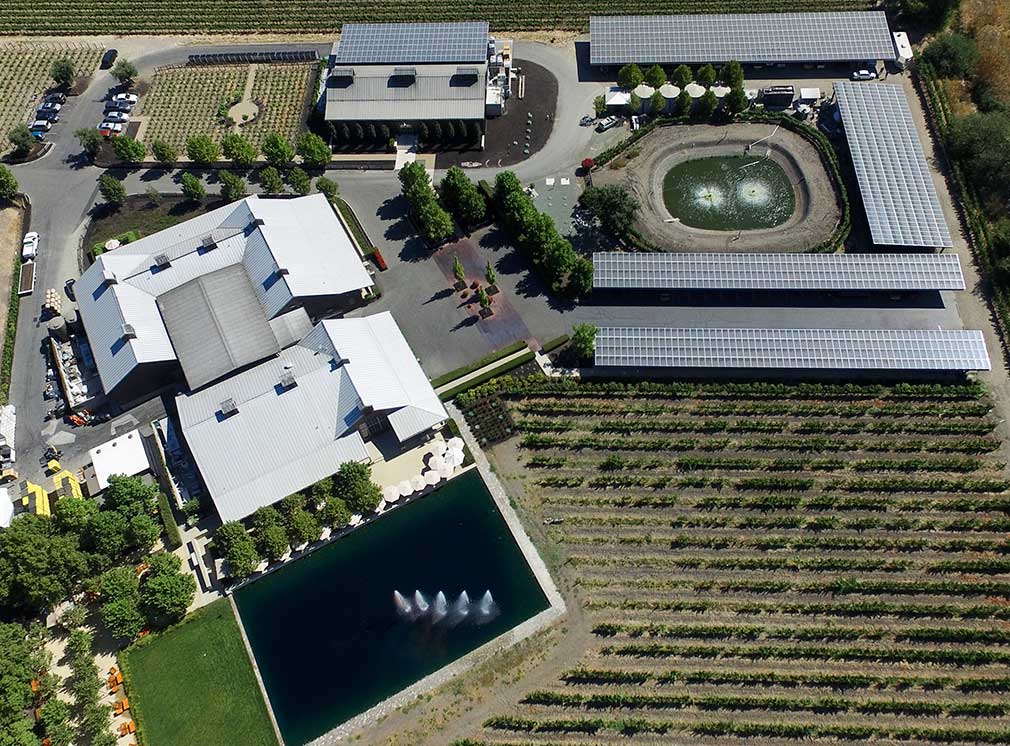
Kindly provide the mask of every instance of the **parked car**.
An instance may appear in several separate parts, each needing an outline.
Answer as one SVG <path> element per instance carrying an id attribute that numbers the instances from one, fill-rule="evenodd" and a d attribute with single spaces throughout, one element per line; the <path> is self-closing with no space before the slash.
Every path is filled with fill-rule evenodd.
<path id="1" fill-rule="evenodd" d="M 591 116 L 587 115 L 581 118 L 579 122 L 580 126 L 590 126 L 595 122 L 595 118 Z"/>
<path id="2" fill-rule="evenodd" d="M 44 103 L 49 103 L 64 104 L 66 101 L 66 94 L 61 92 L 54 92 L 46 95 L 43 100 Z"/>
<path id="3" fill-rule="evenodd" d="M 106 113 L 113 111 L 131 112 L 134 106 L 128 102 L 122 102 L 111 100 L 106 100 L 104 109 Z"/>
<path id="4" fill-rule="evenodd" d="M 596 128 L 598 132 L 603 132 L 615 126 L 620 122 L 617 116 L 609 116 L 599 122 Z"/>
<path id="5" fill-rule="evenodd" d="M 128 113 L 121 111 L 108 111 L 104 116 L 104 121 L 124 124 L 130 122 L 130 117 Z"/>
<path id="6" fill-rule="evenodd" d="M 99 134 L 104 137 L 107 138 L 119 136 L 124 131 L 124 124 L 116 122 L 104 121 L 98 125 Z"/>
<path id="7" fill-rule="evenodd" d="M 44 120 L 53 123 L 58 122 L 60 118 L 59 113 L 54 110 L 39 110 L 36 115 L 38 120 Z"/>
<path id="8" fill-rule="evenodd" d="M 877 78 L 877 74 L 873 71 L 862 69 L 863 70 L 854 71 L 851 75 L 851 79 L 854 81 L 869 81 Z"/>
<path id="9" fill-rule="evenodd" d="M 49 132 L 52 127 L 52 123 L 44 119 L 37 119 L 31 123 L 29 128 L 32 134 L 38 139 L 42 139 L 45 133 Z"/>
<path id="10" fill-rule="evenodd" d="M 39 235 L 37 232 L 27 232 L 23 238 L 22 251 L 22 260 L 26 261 L 35 259 L 38 253 Z"/>
<path id="11" fill-rule="evenodd" d="M 113 101 L 121 104 L 126 103 L 132 106 L 137 104 L 139 100 L 138 96 L 134 94 L 124 93 L 113 95 L 112 100 Z"/>
<path id="12" fill-rule="evenodd" d="M 101 60 L 100 67 L 102 69 L 110 69 L 115 62 L 118 56 L 118 51 L 113 48 L 109 48 L 104 54 Z"/>
<path id="13" fill-rule="evenodd" d="M 66 294 L 71 301 L 76 301 L 74 289 L 76 281 L 75 278 L 69 278 L 65 284 L 65 290 Z"/>
<path id="14" fill-rule="evenodd" d="M 37 111 L 40 113 L 46 111 L 58 112 L 62 109 L 62 104 L 54 102 L 44 102 L 37 107 Z"/>

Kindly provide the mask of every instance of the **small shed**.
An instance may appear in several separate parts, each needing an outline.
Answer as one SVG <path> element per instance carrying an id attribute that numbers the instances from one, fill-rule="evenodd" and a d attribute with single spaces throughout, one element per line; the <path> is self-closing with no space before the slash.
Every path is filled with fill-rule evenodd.
<path id="1" fill-rule="evenodd" d="M 611 87 L 605 97 L 605 102 L 607 107 L 626 107 L 630 100 L 631 93 L 624 89 L 617 87 Z"/>
<path id="2" fill-rule="evenodd" d="M 107 488 L 109 484 L 109 478 L 114 475 L 137 476 L 151 472 L 151 464 L 139 429 L 134 429 L 90 450 L 91 465 L 85 467 L 84 474 L 90 495 L 95 495 Z"/>
<path id="3" fill-rule="evenodd" d="M 815 104 L 821 100 L 821 90 L 816 87 L 801 87 L 799 99 L 801 103 L 808 104 Z"/>

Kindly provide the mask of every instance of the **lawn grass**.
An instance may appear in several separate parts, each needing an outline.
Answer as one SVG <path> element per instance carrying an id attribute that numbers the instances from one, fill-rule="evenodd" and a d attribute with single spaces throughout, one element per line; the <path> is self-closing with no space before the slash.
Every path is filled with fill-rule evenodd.
<path id="1" fill-rule="evenodd" d="M 376 248 L 367 235 L 364 229 L 353 210 L 342 198 L 337 197 L 335 201 L 336 207 L 365 257 L 374 254 Z"/>
<path id="2" fill-rule="evenodd" d="M 145 746 L 179 746 L 183 744 L 199 744 L 203 746 L 277 746 L 277 740 L 229 601 L 221 599 L 194 613 L 182 624 L 155 637 L 145 638 L 120 655 L 131 705 Z"/>

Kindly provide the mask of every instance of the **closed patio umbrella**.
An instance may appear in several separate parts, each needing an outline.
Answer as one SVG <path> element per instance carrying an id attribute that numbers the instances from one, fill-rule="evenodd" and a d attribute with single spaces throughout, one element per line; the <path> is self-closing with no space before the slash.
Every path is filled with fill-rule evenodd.
<path id="1" fill-rule="evenodd" d="M 409 480 L 403 480 L 397 485 L 398 493 L 403 497 L 407 497 L 411 495 L 414 491 Z"/>
<path id="2" fill-rule="evenodd" d="M 437 469 L 430 469 L 423 474 L 425 481 L 427 485 L 435 485 L 442 479 Z"/>
<path id="3" fill-rule="evenodd" d="M 414 492 L 418 492 L 423 490 L 427 484 L 425 479 L 420 473 L 411 478 L 410 482 L 412 488 Z"/>

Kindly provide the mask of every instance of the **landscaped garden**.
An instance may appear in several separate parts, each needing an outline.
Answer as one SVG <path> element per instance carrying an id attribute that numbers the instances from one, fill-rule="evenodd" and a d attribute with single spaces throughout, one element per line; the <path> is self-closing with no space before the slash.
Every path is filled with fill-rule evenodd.
<path id="1" fill-rule="evenodd" d="M 221 599 L 194 613 L 181 624 L 157 636 L 146 638 L 123 653 L 121 657 L 133 713 L 146 746 L 177 746 L 181 744 L 265 746 L 276 746 L 277 740 L 237 623 L 227 599 Z"/>
<path id="2" fill-rule="evenodd" d="M 0 130 L 3 136 L 0 142 L 0 153 L 9 148 L 6 136 L 16 125 L 28 123 L 39 96 L 53 84 L 50 69 L 53 62 L 62 58 L 70 59 L 79 74 L 90 75 L 97 67 L 101 51 L 99 46 L 80 44 L 57 44 L 14 42 L 0 46 Z"/>
<path id="3" fill-rule="evenodd" d="M 285 64 L 281 65 L 257 65 L 250 98 L 259 106 L 259 113 L 255 120 L 241 128 L 241 132 L 258 146 L 270 132 L 276 132 L 291 142 L 295 141 L 304 129 L 305 116 L 310 103 L 309 97 L 315 94 L 318 66 L 314 64 Z"/>
<path id="4" fill-rule="evenodd" d="M 488 719 L 472 744 L 656 742 L 657 737 L 704 738 L 706 743 L 735 743 L 749 738 L 862 742 L 879 739 L 939 743 L 1007 743 L 1007 716 L 1010 572 L 1010 497 L 985 392 L 979 385 L 580 383 L 571 380 L 505 379 L 468 391 L 457 399 L 472 425 L 494 427 L 505 405 L 520 432 L 519 449 L 496 449 L 499 471 L 522 479 L 521 507 L 534 523 L 546 523 L 547 542 L 561 552 L 560 572 L 577 588 L 592 638 L 580 658 Z"/>

